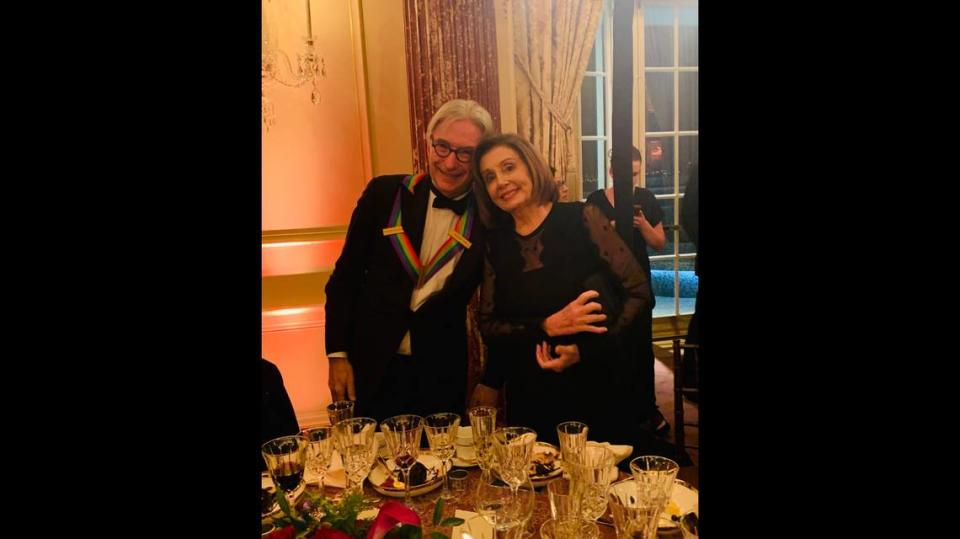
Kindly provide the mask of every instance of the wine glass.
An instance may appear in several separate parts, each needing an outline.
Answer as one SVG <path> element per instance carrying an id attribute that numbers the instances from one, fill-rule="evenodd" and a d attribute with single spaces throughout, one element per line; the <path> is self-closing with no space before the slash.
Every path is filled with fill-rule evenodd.
<path id="1" fill-rule="evenodd" d="M 327 407 L 328 418 L 331 426 L 335 425 L 341 420 L 353 418 L 354 415 L 355 401 L 345 400 L 332 402 Z"/>
<path id="2" fill-rule="evenodd" d="M 296 435 L 275 438 L 262 445 L 261 451 L 275 485 L 284 492 L 290 502 L 294 501 L 294 493 L 303 485 L 303 474 L 305 466 L 307 446 L 307 441 L 303 436 Z"/>
<path id="3" fill-rule="evenodd" d="M 617 489 L 610 488 L 608 495 L 608 501 L 618 537 L 636 537 L 640 539 L 656 539 L 659 516 L 662 507 L 648 499 L 644 499 L 638 495 L 639 490 L 636 480 L 632 479 L 618 483 Z"/>
<path id="4" fill-rule="evenodd" d="M 534 487 L 527 476 L 516 488 L 498 479 L 494 474 L 482 474 L 479 480 L 475 496 L 475 509 L 494 528 L 495 538 L 518 538 L 522 536 L 526 523 L 532 516 L 535 505 Z"/>
<path id="5" fill-rule="evenodd" d="M 524 480 L 528 478 L 528 470 L 537 436 L 535 430 L 525 427 L 507 427 L 496 430 L 492 435 L 493 443 L 493 450 L 496 456 L 498 473 L 501 479 L 507 483 L 515 491 Z"/>
<path id="6" fill-rule="evenodd" d="M 448 480 L 446 472 L 446 464 L 453 455 L 455 450 L 455 440 L 459 427 L 461 419 L 458 414 L 450 413 L 437 413 L 424 417 L 424 427 L 431 449 L 441 461 L 441 471 L 443 475 L 443 485 L 439 499 L 450 500 L 456 498 L 448 487 Z"/>
<path id="7" fill-rule="evenodd" d="M 404 503 L 407 507 L 414 508 L 410 501 L 409 495 L 410 487 L 410 479 L 409 474 L 410 470 L 417 461 L 423 431 L 424 419 L 420 416 L 409 414 L 404 414 L 385 419 L 381 424 L 381 429 L 384 434 L 384 438 L 398 468 L 403 472 L 404 492 Z"/>
<path id="8" fill-rule="evenodd" d="M 318 488 L 321 494 L 324 490 L 323 481 L 330 466 L 333 449 L 333 427 L 325 426 L 321 426 L 302 430 L 301 435 L 307 440 L 308 444 L 306 466 L 307 470 L 317 475 L 318 479 Z"/>
<path id="9" fill-rule="evenodd" d="M 376 454 L 375 434 L 377 423 L 375 419 L 364 417 L 341 420 L 335 425 L 334 430 L 337 449 L 341 455 L 348 482 L 346 493 L 362 493 L 362 483 L 371 470 Z"/>
<path id="10" fill-rule="evenodd" d="M 497 408 L 486 406 L 477 406 L 468 411 L 471 428 L 477 461 L 480 468 L 484 475 L 489 474 L 492 465 L 493 455 L 490 445 L 493 441 L 489 438 L 495 430 L 497 413 Z"/>

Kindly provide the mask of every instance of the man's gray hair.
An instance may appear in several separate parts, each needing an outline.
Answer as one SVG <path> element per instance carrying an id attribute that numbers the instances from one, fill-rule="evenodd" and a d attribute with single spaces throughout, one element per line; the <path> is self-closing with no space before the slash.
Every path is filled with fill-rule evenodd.
<path id="1" fill-rule="evenodd" d="M 444 121 L 450 119 L 456 120 L 463 119 L 469 120 L 475 123 L 481 131 L 481 135 L 486 135 L 491 133 L 494 129 L 492 117 L 488 111 L 474 100 L 454 99 L 443 104 L 435 113 L 428 124 L 427 133 L 427 138 L 431 137 L 434 131 L 439 124 Z"/>

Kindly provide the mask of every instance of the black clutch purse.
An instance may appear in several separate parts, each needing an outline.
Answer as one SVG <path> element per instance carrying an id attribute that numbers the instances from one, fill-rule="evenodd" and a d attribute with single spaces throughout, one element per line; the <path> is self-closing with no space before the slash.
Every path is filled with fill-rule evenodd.
<path id="1" fill-rule="evenodd" d="M 601 304 L 603 314 L 607 314 L 607 319 L 601 324 L 608 328 L 612 325 L 619 319 L 623 311 L 625 293 L 619 283 L 615 282 L 607 272 L 601 270 L 590 275 L 583 281 L 584 291 L 589 290 L 594 290 L 598 292 L 599 296 L 592 300 Z"/>

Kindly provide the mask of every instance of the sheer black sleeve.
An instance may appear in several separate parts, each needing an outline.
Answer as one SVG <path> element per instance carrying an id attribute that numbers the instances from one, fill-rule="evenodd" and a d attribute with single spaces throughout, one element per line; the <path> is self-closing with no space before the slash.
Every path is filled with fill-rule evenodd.
<path id="1" fill-rule="evenodd" d="M 626 294 L 623 310 L 619 318 L 609 326 L 611 334 L 617 334 L 631 323 L 641 310 L 649 308 L 652 303 L 651 291 L 645 273 L 629 248 L 611 226 L 610 223 L 598 208 L 592 205 L 584 205 L 583 218 L 592 242 L 596 245 L 601 259 L 619 281 Z"/>

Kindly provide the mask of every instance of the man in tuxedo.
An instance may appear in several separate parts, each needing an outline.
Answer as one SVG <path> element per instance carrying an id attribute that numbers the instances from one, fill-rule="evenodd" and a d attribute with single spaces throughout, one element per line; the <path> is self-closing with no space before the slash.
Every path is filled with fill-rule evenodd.
<path id="1" fill-rule="evenodd" d="M 334 400 L 356 400 L 355 415 L 382 419 L 407 412 L 422 415 L 438 412 L 464 413 L 467 364 L 465 308 L 482 278 L 484 233 L 470 189 L 472 152 L 483 136 L 494 130 L 490 113 L 474 101 L 455 99 L 441 105 L 427 126 L 428 172 L 419 174 L 378 176 L 368 184 L 351 217 L 343 250 L 326 287 L 326 348 L 329 361 L 329 386 Z"/>

